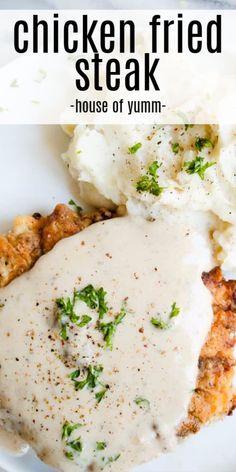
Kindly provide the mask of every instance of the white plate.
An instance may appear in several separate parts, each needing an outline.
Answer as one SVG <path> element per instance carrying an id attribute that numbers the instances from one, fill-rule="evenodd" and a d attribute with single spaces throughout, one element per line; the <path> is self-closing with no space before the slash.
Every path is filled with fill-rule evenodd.
<path id="1" fill-rule="evenodd" d="M 35 212 L 50 212 L 58 201 L 67 203 L 70 198 L 78 199 L 78 194 L 72 180 L 68 175 L 59 156 L 66 148 L 68 140 L 59 127 L 55 126 L 0 126 L 1 155 L 0 162 L 0 232 L 5 231 L 10 228 L 12 219 L 18 214 L 29 214 Z M 152 463 L 138 467 L 136 472 L 236 472 L 236 452 L 235 448 L 236 426 L 236 414 L 204 429 L 197 435 L 189 439 L 179 446 L 176 452 L 162 457 Z M 45 472 L 51 470 L 36 459 L 32 452 L 22 457 L 17 458 L 0 451 L 0 467 L 9 472 Z"/>

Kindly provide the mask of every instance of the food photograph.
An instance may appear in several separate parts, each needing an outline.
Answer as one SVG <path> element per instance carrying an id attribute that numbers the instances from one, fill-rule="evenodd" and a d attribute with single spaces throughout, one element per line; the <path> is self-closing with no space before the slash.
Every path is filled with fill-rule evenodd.
<path id="1" fill-rule="evenodd" d="M 223 122 L 199 123 L 182 115 L 176 124 L 151 121 L 121 123 L 81 122 L 78 114 L 77 122 L 34 124 L 1 123 L 0 226 L 0 472 L 224 472 L 236 472 L 236 376 L 236 124 Z M 202 9 L 224 11 L 236 8 L 234 2 L 172 1 L 164 2 L 82 1 L 2 1 L 0 9 L 16 10 L 105 9 Z M 12 38 L 5 38 L 2 43 L 1 68 L 7 63 L 7 42 Z M 11 89 L 19 86 L 19 80 L 12 75 Z"/>

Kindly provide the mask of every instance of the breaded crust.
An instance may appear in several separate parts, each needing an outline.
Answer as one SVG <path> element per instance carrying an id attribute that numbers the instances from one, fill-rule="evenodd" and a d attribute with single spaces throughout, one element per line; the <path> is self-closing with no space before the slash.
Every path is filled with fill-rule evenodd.
<path id="1" fill-rule="evenodd" d="M 213 297 L 213 308 L 214 318 L 212 326 L 205 344 L 202 349 L 199 360 L 199 373 L 195 390 L 193 394 L 188 413 L 188 419 L 181 426 L 178 434 L 183 437 L 191 433 L 196 433 L 202 425 L 231 414 L 236 406 L 236 395 L 233 386 L 233 380 L 235 369 L 235 364 L 234 348 L 236 341 L 236 281 L 225 281 L 219 268 L 216 268 L 208 273 L 203 273 L 202 278 L 204 283 L 211 292 Z"/>
<path id="2" fill-rule="evenodd" d="M 102 208 L 94 212 L 81 214 L 74 211 L 63 204 L 58 204 L 51 215 L 44 217 L 37 213 L 32 216 L 17 217 L 14 222 L 14 228 L 6 235 L 0 236 L 0 287 L 4 287 L 11 281 L 24 272 L 30 269 L 41 255 L 51 250 L 58 241 L 62 239 L 73 235 L 79 232 L 93 223 L 111 218 L 113 216 L 112 212 Z"/>
<path id="3" fill-rule="evenodd" d="M 199 373 L 195 390 L 192 396 L 187 419 L 179 428 L 178 435 L 184 437 L 191 433 L 196 433 L 202 425 L 231 413 L 236 406 L 236 396 L 232 385 L 235 365 L 235 360 L 233 351 L 236 339 L 236 281 L 225 281 L 219 268 L 215 268 L 210 273 L 203 273 L 202 278 L 204 283 L 211 292 L 213 297 L 213 304 L 214 320 L 206 342 L 202 349 L 199 361 Z M 0 287 L 4 286 L 22 273 L 30 269 L 41 255 L 51 250 L 58 241 L 79 232 L 91 224 L 115 216 L 105 208 L 89 214 L 81 214 L 72 210 L 65 205 L 59 203 L 51 215 L 44 217 L 36 213 L 31 217 L 16 217 L 13 230 L 4 236 L 0 236 Z"/>

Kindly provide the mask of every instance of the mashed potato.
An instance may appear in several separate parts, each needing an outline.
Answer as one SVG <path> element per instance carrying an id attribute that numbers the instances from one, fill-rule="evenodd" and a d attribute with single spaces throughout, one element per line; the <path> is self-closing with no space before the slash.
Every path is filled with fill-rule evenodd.
<path id="1" fill-rule="evenodd" d="M 163 210 L 186 209 L 208 212 L 215 217 L 212 229 L 219 260 L 224 271 L 236 272 L 236 128 L 223 128 L 211 125 L 195 125 L 137 126 L 111 126 L 89 125 L 76 127 L 68 150 L 63 156 L 71 174 L 79 184 L 81 195 L 86 202 L 95 206 L 105 205 L 109 207 L 116 205 L 125 205 L 129 214 L 140 214 L 148 218 L 156 218 Z M 140 190 L 139 182 L 145 175 L 147 180 L 151 180 L 150 165 L 157 161 L 159 168 L 154 170 L 156 182 L 161 190 L 153 192 L 145 186 Z"/>

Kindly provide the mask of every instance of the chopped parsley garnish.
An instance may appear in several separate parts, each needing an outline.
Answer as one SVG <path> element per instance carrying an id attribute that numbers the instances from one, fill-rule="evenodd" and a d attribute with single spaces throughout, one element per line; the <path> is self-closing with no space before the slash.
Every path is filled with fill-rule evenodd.
<path id="1" fill-rule="evenodd" d="M 61 328 L 60 333 L 59 333 L 61 338 L 63 341 L 67 341 L 68 338 L 67 327 L 68 326 L 64 325 Z"/>
<path id="2" fill-rule="evenodd" d="M 82 301 L 87 304 L 88 307 L 92 309 L 97 309 L 99 314 L 99 319 L 102 319 L 107 312 L 108 310 L 108 305 L 105 299 L 105 298 L 107 294 L 101 286 L 99 289 L 96 289 L 90 284 L 80 291 L 75 292 L 75 298 Z"/>
<path id="3" fill-rule="evenodd" d="M 154 317 L 151 319 L 151 323 L 157 328 L 164 330 L 164 329 L 168 329 L 170 327 L 169 323 L 162 320 L 163 319 L 155 318 Z"/>
<path id="4" fill-rule="evenodd" d="M 203 148 L 213 148 L 213 144 L 210 140 L 210 139 L 198 137 L 195 142 L 195 148 L 200 152 L 201 152 Z"/>
<path id="5" fill-rule="evenodd" d="M 165 330 L 166 329 L 170 328 L 171 326 L 170 320 L 178 316 L 180 312 L 180 308 L 177 307 L 176 302 L 174 302 L 171 306 L 171 310 L 169 314 L 169 320 L 167 321 L 162 320 L 160 317 L 156 318 L 151 318 L 151 321 L 152 325 L 159 329 Z"/>
<path id="6" fill-rule="evenodd" d="M 103 367 L 101 365 L 97 365 L 93 366 L 91 365 L 86 368 L 87 369 L 87 373 L 86 377 L 82 380 L 78 380 L 81 374 L 80 369 L 78 369 L 69 374 L 69 378 L 74 382 L 74 387 L 76 391 L 81 390 L 86 387 L 90 389 L 94 389 L 98 386 L 102 386 L 102 390 L 99 391 L 95 393 L 95 397 L 98 403 L 100 403 L 104 396 L 105 396 L 106 392 L 109 387 L 104 385 L 99 379 L 100 376 L 103 371 Z"/>
<path id="7" fill-rule="evenodd" d="M 67 297 L 63 298 L 59 298 L 55 301 L 59 310 L 58 317 L 59 324 L 61 328 L 60 332 L 60 336 L 65 342 L 68 338 L 68 334 L 67 330 L 69 323 L 75 324 L 79 327 L 83 327 L 87 325 L 92 319 L 90 316 L 86 315 L 78 316 L 75 312 L 75 305 L 77 298 L 77 292 L 74 292 L 73 298 Z"/>
<path id="8" fill-rule="evenodd" d="M 82 209 L 82 208 L 75 203 L 73 199 L 72 199 L 67 203 L 71 206 L 73 206 L 78 213 L 81 213 Z"/>
<path id="9" fill-rule="evenodd" d="M 139 142 L 128 148 L 128 153 L 130 154 L 134 154 L 142 147 L 142 143 Z"/>
<path id="10" fill-rule="evenodd" d="M 171 319 L 179 315 L 180 311 L 180 308 L 177 307 L 176 302 L 174 302 L 171 307 L 171 311 L 169 315 L 170 320 Z"/>
<path id="11" fill-rule="evenodd" d="M 79 369 L 69 374 L 69 376 L 73 381 L 75 385 L 75 390 L 79 390 L 84 388 L 86 386 L 91 389 L 94 389 L 99 383 L 98 378 L 103 371 L 103 367 L 100 365 L 94 366 L 90 365 L 87 369 L 87 375 L 85 379 L 81 381 L 77 380 L 80 375 L 80 371 Z"/>
<path id="12" fill-rule="evenodd" d="M 60 337 L 65 341 L 68 339 L 67 326 L 70 320 L 73 323 L 78 321 L 79 317 L 74 313 L 74 300 L 72 301 L 69 296 L 64 298 L 58 298 L 56 301 L 57 306 L 59 311 L 58 314 L 58 321 L 61 328 L 60 333 Z"/>
<path id="13" fill-rule="evenodd" d="M 70 374 L 67 376 L 70 378 L 74 381 L 76 379 L 80 376 L 80 369 L 78 369 L 74 371 Z"/>
<path id="14" fill-rule="evenodd" d="M 58 309 L 59 307 L 65 316 L 71 317 L 73 313 L 74 305 L 74 304 L 69 297 L 64 297 L 66 298 L 58 298 L 56 301 L 56 305 L 57 303 Z"/>
<path id="15" fill-rule="evenodd" d="M 76 291 L 75 294 L 76 298 L 86 303 L 89 308 L 93 309 L 97 308 L 97 292 L 91 284 L 90 284 L 80 291 Z"/>
<path id="16" fill-rule="evenodd" d="M 118 460 L 121 454 L 116 454 L 118 455 L 111 457 L 113 456 L 111 456 L 107 458 L 103 457 L 105 458 L 101 459 L 105 462 L 104 467 Z"/>
<path id="17" fill-rule="evenodd" d="M 106 442 L 96 442 L 96 449 L 99 451 L 104 450 L 107 446 Z"/>
<path id="18" fill-rule="evenodd" d="M 105 301 L 106 293 L 102 287 L 97 291 L 98 303 L 98 305 L 99 319 L 103 319 L 104 315 L 106 314 L 108 310 L 108 306 L 106 300 Z"/>
<path id="19" fill-rule="evenodd" d="M 204 158 L 200 156 L 197 156 L 194 160 L 185 162 L 184 165 L 184 167 L 185 171 L 189 174 L 198 174 L 201 179 L 204 180 L 205 172 L 206 170 L 216 164 L 216 162 L 205 162 L 204 164 Z"/>
<path id="20" fill-rule="evenodd" d="M 71 448 L 77 452 L 81 453 L 83 448 L 82 445 L 81 439 L 80 437 L 72 441 L 68 442 L 67 441 L 67 446 Z"/>
<path id="21" fill-rule="evenodd" d="M 5 304 L 4 303 L 0 303 L 0 309 L 4 308 Z"/>
<path id="22" fill-rule="evenodd" d="M 83 425 L 78 423 L 74 424 L 67 422 L 63 425 L 62 430 L 62 438 L 65 442 L 66 447 L 69 448 L 64 451 L 64 453 L 65 457 L 70 460 L 74 460 L 74 453 L 72 452 L 77 452 L 75 453 L 80 454 L 81 453 L 83 448 L 82 444 L 81 439 L 80 437 L 70 440 L 71 434 Z"/>
<path id="23" fill-rule="evenodd" d="M 72 432 L 79 428 L 83 426 L 82 424 L 78 423 L 74 424 L 67 422 L 65 422 L 62 428 L 62 439 L 64 439 L 66 440 L 71 436 Z"/>
<path id="24" fill-rule="evenodd" d="M 183 125 L 185 126 L 185 130 L 186 132 L 189 128 L 193 128 L 194 125 L 192 124 L 187 124 Z"/>
<path id="25" fill-rule="evenodd" d="M 66 458 L 72 461 L 73 459 L 74 461 L 74 456 L 72 452 L 66 451 L 64 451 L 64 454 Z"/>
<path id="26" fill-rule="evenodd" d="M 177 154 L 180 150 L 180 144 L 176 142 L 177 143 L 173 143 L 171 147 L 173 152 L 173 153 Z"/>
<path id="27" fill-rule="evenodd" d="M 163 164 L 160 164 L 156 161 L 154 161 L 149 167 L 146 175 L 142 176 L 137 182 L 136 185 L 136 189 L 139 193 L 144 192 L 148 192 L 153 195 L 158 196 L 163 192 L 164 188 L 159 185 L 158 180 L 159 176 L 158 175 L 158 170 L 161 166 Z"/>
<path id="28" fill-rule="evenodd" d="M 149 166 L 148 171 L 148 172 L 152 177 L 156 178 L 157 176 L 157 171 L 161 166 L 163 164 L 158 164 L 158 162 L 157 161 L 153 161 L 153 163 Z"/>
<path id="29" fill-rule="evenodd" d="M 104 397 L 107 391 L 107 388 L 105 388 L 95 394 L 95 397 L 98 403 L 102 402 L 101 401 Z"/>
<path id="30" fill-rule="evenodd" d="M 102 332 L 107 349 L 108 347 L 111 351 L 112 350 L 113 346 L 113 339 L 118 326 L 122 321 L 126 315 L 127 314 L 126 309 L 125 307 L 122 307 L 120 313 L 115 317 L 114 321 L 105 323 L 99 323 L 98 326 L 98 330 Z"/>
<path id="31" fill-rule="evenodd" d="M 81 320 L 78 324 L 79 327 L 83 327 L 87 325 L 92 319 L 91 317 L 87 315 L 83 315 L 81 318 Z"/>
<path id="32" fill-rule="evenodd" d="M 141 397 L 137 397 L 134 401 L 136 404 L 142 408 L 149 408 L 150 406 L 150 402 L 146 399 Z"/>

